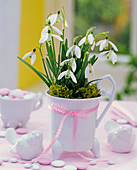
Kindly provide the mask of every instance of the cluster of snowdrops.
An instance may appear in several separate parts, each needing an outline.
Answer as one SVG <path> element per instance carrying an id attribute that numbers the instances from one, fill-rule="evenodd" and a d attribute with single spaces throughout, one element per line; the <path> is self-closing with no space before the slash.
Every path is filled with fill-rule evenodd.
<path id="1" fill-rule="evenodd" d="M 113 64 L 117 61 L 117 57 L 116 53 L 118 50 L 116 46 L 113 42 L 109 41 L 108 35 L 109 31 L 99 33 L 96 35 L 94 35 L 94 31 L 95 27 L 88 28 L 85 37 L 79 36 L 73 38 L 73 45 L 70 47 L 68 47 L 68 39 L 64 35 L 65 28 L 68 27 L 68 24 L 65 17 L 65 12 L 63 8 L 55 14 L 52 13 L 48 15 L 45 26 L 41 33 L 41 37 L 39 41 L 40 44 L 39 47 L 35 47 L 31 52 L 29 52 L 22 57 L 24 58 L 17 57 L 23 62 L 39 76 L 46 84 L 50 90 L 50 94 L 54 96 L 69 98 L 88 98 L 100 96 L 100 90 L 96 86 L 95 82 L 99 79 L 95 79 L 95 74 L 94 65 L 97 60 L 102 56 L 106 56 L 106 59 L 111 59 Z M 39 50 L 42 61 L 44 69 L 44 73 L 34 68 L 33 65 L 36 59 L 36 54 L 37 50 Z M 59 40 L 59 45 L 58 51 L 55 51 L 55 39 Z M 93 55 L 93 50 L 98 47 L 99 49 L 99 53 Z M 32 63 L 30 64 L 24 60 L 27 57 L 29 57 Z M 62 30 L 57 28 L 58 24 L 62 24 Z M 46 51 L 44 53 L 42 49 L 44 45 L 46 47 Z M 99 38 L 104 36 L 104 39 L 98 40 Z"/>

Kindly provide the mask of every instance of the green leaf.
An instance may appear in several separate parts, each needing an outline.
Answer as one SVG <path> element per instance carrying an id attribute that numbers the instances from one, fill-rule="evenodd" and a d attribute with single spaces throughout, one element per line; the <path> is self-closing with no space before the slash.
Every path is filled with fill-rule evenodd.
<path id="1" fill-rule="evenodd" d="M 17 58 L 23 62 L 25 64 L 33 71 L 45 82 L 48 87 L 50 87 L 50 85 L 52 84 L 48 79 L 48 81 L 43 77 L 39 71 L 38 71 L 32 66 L 27 62 L 21 58 L 17 56 Z"/>
<path id="2" fill-rule="evenodd" d="M 81 72 L 79 82 L 80 85 L 82 81 L 85 81 L 85 75 L 84 77 L 85 73 L 85 69 L 88 63 L 88 58 L 89 54 L 86 54 L 85 59 L 83 63 L 81 68 Z"/>
<path id="3" fill-rule="evenodd" d="M 92 66 L 93 65 L 95 65 L 93 64 L 97 61 L 98 57 L 97 58 L 95 54 L 90 60 Z"/>
<path id="4" fill-rule="evenodd" d="M 55 78 L 57 77 L 56 73 L 52 67 L 47 57 L 46 60 L 47 65 L 52 72 Z"/>
<path id="5" fill-rule="evenodd" d="M 62 51 L 61 58 L 61 62 L 65 60 L 66 58 L 66 53 L 64 44 L 62 44 Z"/>
<path id="6" fill-rule="evenodd" d="M 99 80 L 103 80 L 101 79 L 95 79 L 91 81 L 87 83 L 86 83 L 84 87 L 86 87 L 91 83 Z"/>

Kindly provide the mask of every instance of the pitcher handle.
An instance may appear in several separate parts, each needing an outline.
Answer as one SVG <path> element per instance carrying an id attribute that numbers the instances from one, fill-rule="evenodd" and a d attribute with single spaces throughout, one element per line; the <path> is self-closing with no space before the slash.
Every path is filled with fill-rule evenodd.
<path id="1" fill-rule="evenodd" d="M 36 96 L 34 104 L 33 111 L 38 109 L 42 106 L 43 102 L 43 97 L 41 96 L 43 96 L 41 92 L 40 92 L 36 94 Z"/>
<path id="2" fill-rule="evenodd" d="M 111 93 L 110 94 L 105 92 L 106 91 L 101 91 L 101 96 L 108 96 L 109 97 L 109 101 L 107 105 L 100 116 L 99 117 L 96 122 L 96 126 L 97 128 L 99 124 L 102 119 L 108 110 L 111 105 L 113 101 L 116 89 L 116 85 L 114 80 L 110 74 L 106 75 L 100 78 L 97 82 L 97 86 L 99 89 L 99 85 L 100 81 L 104 80 L 105 79 L 111 80 L 110 81 L 112 84 L 112 88 L 113 86 Z"/>

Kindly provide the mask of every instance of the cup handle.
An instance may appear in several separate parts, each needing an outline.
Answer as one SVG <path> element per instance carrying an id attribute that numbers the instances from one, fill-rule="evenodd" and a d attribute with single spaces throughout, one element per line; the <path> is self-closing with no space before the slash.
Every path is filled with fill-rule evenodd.
<path id="1" fill-rule="evenodd" d="M 36 94 L 35 100 L 33 108 L 33 111 L 39 109 L 43 104 L 43 100 L 42 93 L 40 92 Z"/>
<path id="2" fill-rule="evenodd" d="M 102 119 L 108 110 L 111 105 L 113 101 L 116 89 L 116 85 L 114 80 L 110 74 L 106 75 L 100 78 L 101 79 L 97 81 L 97 86 L 99 89 L 99 85 L 100 81 L 101 81 L 105 79 L 111 80 L 110 81 L 112 84 L 112 89 L 111 93 L 106 93 L 105 91 L 101 91 L 101 96 L 108 96 L 109 97 L 109 101 L 107 105 L 100 116 L 99 117 L 96 122 L 96 126 L 97 128 L 99 124 Z"/>

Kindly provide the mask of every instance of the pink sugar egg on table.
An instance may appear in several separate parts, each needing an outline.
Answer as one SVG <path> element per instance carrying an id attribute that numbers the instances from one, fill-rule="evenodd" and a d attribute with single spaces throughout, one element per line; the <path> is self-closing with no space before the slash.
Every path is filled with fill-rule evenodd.
<path id="1" fill-rule="evenodd" d="M 16 128 L 16 133 L 20 135 L 27 134 L 28 132 L 28 130 L 24 128 L 18 128 L 17 130 Z"/>
<path id="2" fill-rule="evenodd" d="M 50 165 L 51 163 L 52 162 L 48 159 L 44 158 L 41 159 L 37 162 L 41 165 Z"/>
<path id="3" fill-rule="evenodd" d="M 0 95 L 5 96 L 5 95 L 9 95 L 10 91 L 10 89 L 6 88 L 1 88 L 0 91 Z"/>

